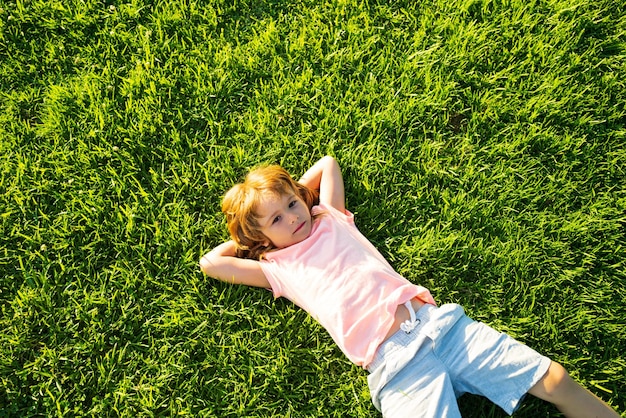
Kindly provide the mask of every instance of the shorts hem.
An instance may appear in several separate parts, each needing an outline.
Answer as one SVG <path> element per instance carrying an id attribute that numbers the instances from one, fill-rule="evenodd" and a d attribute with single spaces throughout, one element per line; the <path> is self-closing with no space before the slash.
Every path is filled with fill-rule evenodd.
<path id="1" fill-rule="evenodd" d="M 512 415 L 516 411 L 517 411 L 528 394 L 529 391 L 544 377 L 548 370 L 552 362 L 549 358 L 542 356 L 539 364 L 538 364 L 534 374 L 533 373 L 532 379 L 529 379 L 528 384 L 524 385 L 520 385 L 520 390 L 518 394 L 511 399 L 510 405 L 506 406 L 499 405 L 508 415 Z"/>

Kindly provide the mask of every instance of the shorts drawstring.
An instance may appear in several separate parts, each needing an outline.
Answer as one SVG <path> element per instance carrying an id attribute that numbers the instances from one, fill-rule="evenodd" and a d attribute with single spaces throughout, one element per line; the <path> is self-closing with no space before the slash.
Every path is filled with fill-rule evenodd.
<path id="1" fill-rule="evenodd" d="M 404 305 L 409 312 L 410 319 L 400 324 L 400 329 L 408 334 L 418 325 L 422 322 L 418 319 L 416 319 L 416 315 L 411 302 L 409 299 Z"/>

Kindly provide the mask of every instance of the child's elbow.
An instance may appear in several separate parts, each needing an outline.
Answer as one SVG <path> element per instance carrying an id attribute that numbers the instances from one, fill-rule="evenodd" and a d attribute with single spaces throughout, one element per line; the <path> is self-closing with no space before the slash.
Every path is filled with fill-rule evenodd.
<path id="1" fill-rule="evenodd" d="M 333 156 L 329 155 L 325 155 L 322 159 L 325 163 L 333 165 L 335 164 L 338 165 L 338 163 L 336 159 Z"/>
<path id="2" fill-rule="evenodd" d="M 200 258 L 199 263 L 199 267 L 201 271 L 204 275 L 211 276 L 213 276 L 212 273 L 211 269 L 213 266 L 207 253 Z"/>

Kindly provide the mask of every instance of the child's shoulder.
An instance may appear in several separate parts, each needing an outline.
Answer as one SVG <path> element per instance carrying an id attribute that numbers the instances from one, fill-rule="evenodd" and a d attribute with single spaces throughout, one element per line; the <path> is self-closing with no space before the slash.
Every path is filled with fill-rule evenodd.
<path id="1" fill-rule="evenodd" d="M 313 207 L 311 212 L 313 216 L 319 216 L 327 214 L 333 218 L 351 223 L 355 222 L 354 221 L 354 215 L 347 208 L 341 211 L 334 207 L 323 203 L 321 203 L 318 205 Z"/>

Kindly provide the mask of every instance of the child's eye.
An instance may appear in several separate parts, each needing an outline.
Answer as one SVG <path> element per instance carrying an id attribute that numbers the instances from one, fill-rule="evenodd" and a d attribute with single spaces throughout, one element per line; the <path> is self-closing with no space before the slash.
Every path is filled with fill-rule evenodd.
<path id="1" fill-rule="evenodd" d="M 290 208 L 294 207 L 297 203 L 297 201 L 295 200 L 291 202 L 290 201 L 289 208 Z"/>
<path id="2" fill-rule="evenodd" d="M 272 224 L 278 223 L 276 222 L 280 221 L 281 216 L 280 218 L 280 216 L 277 216 L 273 219 Z"/>

